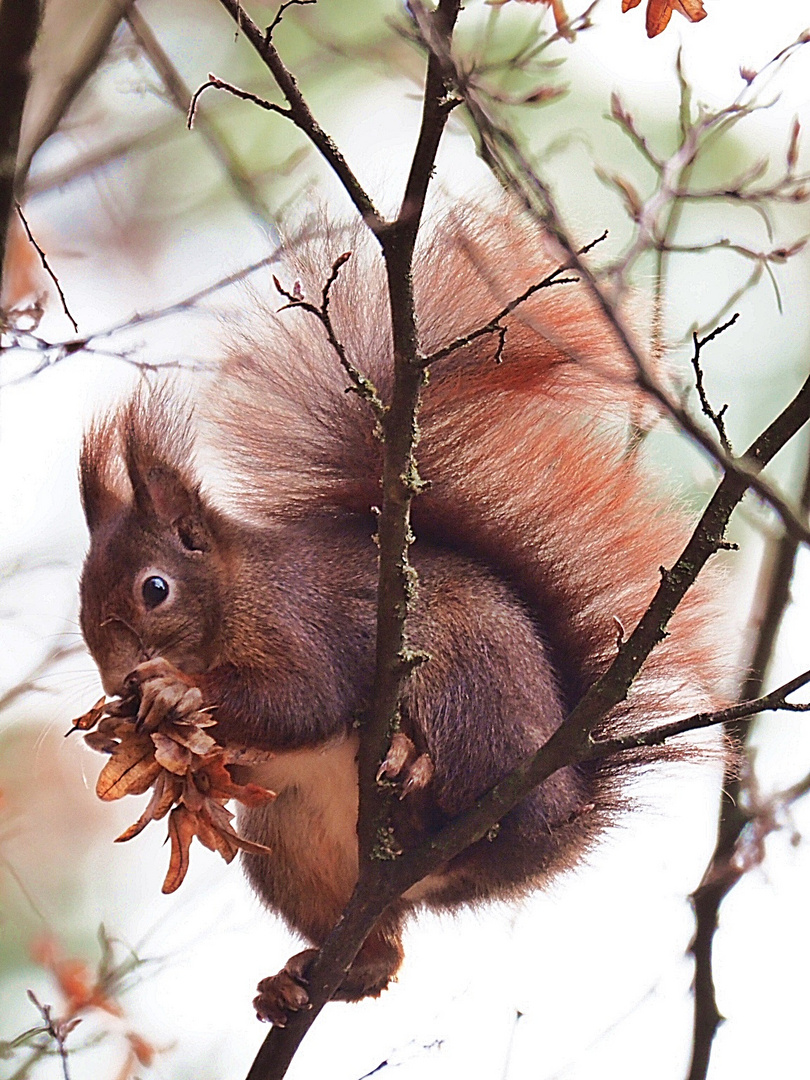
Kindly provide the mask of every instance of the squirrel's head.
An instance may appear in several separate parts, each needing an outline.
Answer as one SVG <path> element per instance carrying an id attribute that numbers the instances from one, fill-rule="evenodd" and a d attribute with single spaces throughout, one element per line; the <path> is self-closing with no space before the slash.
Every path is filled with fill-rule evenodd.
<path id="1" fill-rule="evenodd" d="M 121 694 L 126 676 L 145 659 L 161 655 L 189 674 L 205 671 L 217 663 L 223 638 L 222 584 L 226 549 L 224 518 L 204 501 L 191 470 L 193 443 L 190 413 L 164 391 L 137 395 L 110 418 L 93 426 L 84 439 L 80 467 L 82 498 L 91 540 L 81 580 L 81 630 L 99 669 L 107 694 Z"/>

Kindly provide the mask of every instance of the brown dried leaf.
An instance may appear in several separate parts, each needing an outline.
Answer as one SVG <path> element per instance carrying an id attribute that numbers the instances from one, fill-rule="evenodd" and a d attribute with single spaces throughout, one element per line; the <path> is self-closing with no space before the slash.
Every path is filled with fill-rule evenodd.
<path id="1" fill-rule="evenodd" d="M 270 760 L 275 756 L 274 752 L 253 747 L 236 746 L 224 747 L 220 756 L 223 763 L 230 765 L 251 765 L 260 764 Z"/>
<path id="2" fill-rule="evenodd" d="M 193 813 L 197 813 L 201 810 L 207 795 L 199 788 L 197 783 L 198 779 L 204 782 L 206 773 L 203 771 L 196 773 L 189 773 L 184 779 L 180 801 Z"/>
<path id="3" fill-rule="evenodd" d="M 178 776 L 185 776 L 190 767 L 192 759 L 191 751 L 177 742 L 172 738 L 159 732 L 154 732 L 151 737 L 155 752 L 155 758 L 161 767 Z"/>
<path id="4" fill-rule="evenodd" d="M 238 848 L 233 839 L 228 836 L 214 826 L 202 816 L 198 816 L 196 820 L 197 837 L 204 846 L 222 856 L 226 863 L 230 863 L 236 856 Z"/>
<path id="5" fill-rule="evenodd" d="M 161 771 L 161 767 L 154 757 L 154 745 L 148 736 L 134 735 L 119 744 L 99 776 L 96 787 L 96 794 L 104 801 L 116 800 L 128 794 L 142 794 L 150 787 Z"/>
<path id="6" fill-rule="evenodd" d="M 218 803 L 211 800 L 207 800 L 203 810 L 203 816 L 207 818 L 217 831 L 230 839 L 239 849 L 256 854 L 272 854 L 272 849 L 261 844 L 242 837 L 236 832 L 231 824 L 232 814 Z"/>
<path id="7" fill-rule="evenodd" d="M 204 756 L 214 750 L 217 745 L 216 740 L 201 730 L 195 721 L 195 724 L 183 723 L 174 723 L 166 726 L 165 730 L 169 737 L 195 755 Z M 210 721 L 211 725 L 216 721 Z"/>
<path id="8" fill-rule="evenodd" d="M 140 818 L 115 840 L 116 843 L 127 841 L 140 833 L 151 820 L 159 820 L 167 814 L 178 797 L 182 781 L 164 770 L 156 779 L 152 796 L 146 808 Z"/>
<path id="9" fill-rule="evenodd" d="M 171 845 L 170 865 L 162 887 L 162 893 L 167 894 L 174 892 L 182 883 L 186 875 L 189 864 L 189 848 L 196 831 L 196 818 L 183 807 L 179 806 L 174 808 L 169 816 L 168 828 Z"/>
<path id="10" fill-rule="evenodd" d="M 84 731 L 88 731 L 95 727 L 106 711 L 106 696 L 102 696 L 85 714 L 72 722 L 72 727 L 66 734 L 68 735 L 77 730 Z"/>
<path id="11" fill-rule="evenodd" d="M 99 752 L 110 754 L 114 752 L 119 745 L 119 741 L 115 736 L 100 730 L 88 731 L 84 736 L 84 741 L 90 748 Z"/>

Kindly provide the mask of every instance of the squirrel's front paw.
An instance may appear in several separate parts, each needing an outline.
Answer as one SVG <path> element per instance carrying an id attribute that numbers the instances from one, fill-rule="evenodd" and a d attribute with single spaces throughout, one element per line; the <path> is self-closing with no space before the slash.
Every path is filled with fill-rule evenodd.
<path id="1" fill-rule="evenodd" d="M 307 980 L 305 974 L 310 963 L 317 953 L 316 949 L 307 949 L 292 957 L 281 971 L 275 975 L 261 980 L 257 987 L 258 993 L 253 1002 L 258 1019 L 281 1027 L 285 1027 L 290 1013 L 310 1007 L 309 998 L 305 985 Z"/>
<path id="2" fill-rule="evenodd" d="M 377 782 L 385 778 L 396 781 L 400 787 L 400 800 L 412 792 L 424 789 L 432 780 L 434 772 L 433 762 L 427 753 L 419 754 L 412 740 L 402 732 L 397 732 L 393 737 L 387 754 L 377 773 Z"/>
<path id="3" fill-rule="evenodd" d="M 155 732 L 163 720 L 183 721 L 203 708 L 202 693 L 192 680 L 163 657 L 155 657 L 141 664 L 128 675 L 126 682 L 128 691 L 139 697 L 137 726 L 140 731 Z"/>

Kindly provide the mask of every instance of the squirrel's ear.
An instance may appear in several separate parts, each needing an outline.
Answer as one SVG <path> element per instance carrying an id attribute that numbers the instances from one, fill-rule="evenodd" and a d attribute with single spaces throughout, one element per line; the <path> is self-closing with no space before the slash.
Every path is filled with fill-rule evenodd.
<path id="1" fill-rule="evenodd" d="M 131 440 L 127 444 L 126 460 L 127 470 L 137 508 L 154 527 L 174 529 L 180 541 L 188 551 L 209 551 L 213 544 L 213 537 L 209 522 L 209 514 L 200 493 L 199 486 L 188 479 L 174 465 L 137 452 Z"/>
<path id="2" fill-rule="evenodd" d="M 84 438 L 80 458 L 80 478 L 81 498 L 88 526 L 91 532 L 95 531 L 102 522 L 116 514 L 127 504 L 126 481 L 122 474 L 117 448 L 117 436 L 113 425 L 109 423 L 93 424 Z"/>

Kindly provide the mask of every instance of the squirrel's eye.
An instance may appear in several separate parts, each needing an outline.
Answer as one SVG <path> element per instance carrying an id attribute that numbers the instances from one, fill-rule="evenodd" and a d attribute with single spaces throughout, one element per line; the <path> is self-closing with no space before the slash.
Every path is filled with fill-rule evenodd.
<path id="1" fill-rule="evenodd" d="M 168 598 L 169 594 L 169 584 L 165 579 L 157 575 L 153 575 L 145 579 L 141 589 L 144 602 L 148 609 L 152 609 L 158 606 Z"/>

